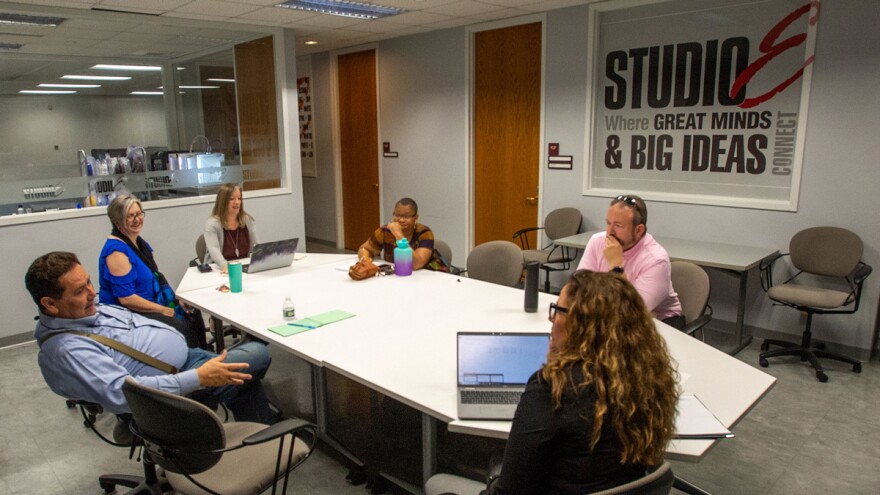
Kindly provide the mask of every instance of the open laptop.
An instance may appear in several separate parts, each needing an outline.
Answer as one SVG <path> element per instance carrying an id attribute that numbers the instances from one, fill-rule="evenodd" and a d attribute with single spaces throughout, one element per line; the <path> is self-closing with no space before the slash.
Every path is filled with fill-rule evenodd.
<path id="1" fill-rule="evenodd" d="M 250 274 L 273 269 L 289 266 L 292 264 L 298 243 L 299 238 L 293 238 L 256 244 L 251 252 L 250 263 L 243 265 L 243 271 Z"/>
<path id="2" fill-rule="evenodd" d="M 508 333 L 458 332 L 457 337 L 458 415 L 459 419 L 482 419 L 511 420 L 528 379 L 545 362 L 550 336 L 546 333 Z"/>

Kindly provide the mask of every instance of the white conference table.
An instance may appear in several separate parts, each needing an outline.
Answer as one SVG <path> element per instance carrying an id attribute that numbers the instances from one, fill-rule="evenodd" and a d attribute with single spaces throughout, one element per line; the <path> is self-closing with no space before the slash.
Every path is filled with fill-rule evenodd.
<path id="1" fill-rule="evenodd" d="M 423 414 L 424 479 L 436 470 L 435 419 L 449 424 L 449 430 L 491 437 L 505 437 L 510 422 L 462 421 L 457 418 L 456 381 L 456 335 L 457 331 L 550 332 L 546 309 L 556 296 L 540 293 L 538 313 L 523 312 L 523 291 L 456 276 L 421 270 L 408 277 L 378 277 L 356 282 L 348 278 L 347 269 L 354 259 L 348 256 L 314 266 L 277 270 L 284 273 L 244 274 L 242 293 L 220 293 L 214 286 L 187 279 L 216 275 L 187 272 L 186 286 L 203 288 L 177 292 L 180 299 L 263 339 L 273 342 L 316 367 L 316 410 L 320 429 L 326 426 L 322 367 L 331 370 L 414 408 Z M 772 386 L 776 379 L 713 348 L 658 322 L 658 326 L 682 372 L 682 391 L 696 394 L 721 422 L 731 428 Z M 293 298 L 299 318 L 339 309 L 357 316 L 285 338 L 267 330 L 282 323 L 281 305 L 287 295 Z M 671 457 L 698 461 L 715 443 L 710 440 L 683 440 L 673 442 L 668 450 Z"/>
<path id="2" fill-rule="evenodd" d="M 739 278 L 737 313 L 735 325 L 735 346 L 729 353 L 733 356 L 751 343 L 752 335 L 743 335 L 744 319 L 749 273 L 765 259 L 778 253 L 778 249 L 693 240 L 688 240 L 659 236 L 654 236 L 655 240 L 664 247 L 672 260 L 689 261 L 701 266 L 710 267 L 737 273 Z M 555 240 L 554 244 L 583 250 L 591 237 L 601 231 L 595 230 Z"/>

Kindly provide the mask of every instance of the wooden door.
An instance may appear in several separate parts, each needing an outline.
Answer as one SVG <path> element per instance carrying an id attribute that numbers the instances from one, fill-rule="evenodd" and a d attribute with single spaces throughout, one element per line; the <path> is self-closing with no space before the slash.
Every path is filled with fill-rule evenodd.
<path id="1" fill-rule="evenodd" d="M 339 109 L 341 164 L 344 226 L 344 245 L 346 249 L 356 250 L 380 224 L 379 201 L 378 146 L 378 133 L 376 83 L 376 58 L 375 49 L 337 56 L 337 78 Z"/>
<path id="2" fill-rule="evenodd" d="M 541 51 L 542 28 L 540 22 L 475 33 L 474 86 L 474 149 L 475 153 L 474 190 L 475 245 L 494 240 L 511 240 L 513 233 L 521 228 L 538 226 L 538 189 L 541 94 Z M 533 235 L 529 241 L 535 246 L 535 239 Z"/>
<path id="3" fill-rule="evenodd" d="M 280 175 L 281 163 L 279 150 L 273 42 L 271 36 L 236 45 L 234 50 L 236 89 L 238 103 L 239 133 L 242 165 L 247 165 L 254 168 L 245 172 L 244 190 L 251 190 L 281 187 Z"/>

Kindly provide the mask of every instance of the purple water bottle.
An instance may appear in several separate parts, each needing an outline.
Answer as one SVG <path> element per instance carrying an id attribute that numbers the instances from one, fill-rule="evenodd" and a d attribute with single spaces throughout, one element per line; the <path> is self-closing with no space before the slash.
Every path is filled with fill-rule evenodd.
<path id="1" fill-rule="evenodd" d="M 394 261 L 395 275 L 400 276 L 407 276 L 411 275 L 413 270 L 412 261 L 413 252 L 409 245 L 408 240 L 405 238 L 397 241 L 397 246 L 394 250 Z"/>

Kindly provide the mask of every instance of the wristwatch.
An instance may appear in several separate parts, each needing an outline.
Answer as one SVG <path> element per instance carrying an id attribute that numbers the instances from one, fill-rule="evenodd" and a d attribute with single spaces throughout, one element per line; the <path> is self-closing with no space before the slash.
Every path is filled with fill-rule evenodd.
<path id="1" fill-rule="evenodd" d="M 611 272 L 621 274 L 625 273 L 623 267 L 619 266 L 616 266 L 609 271 Z"/>

